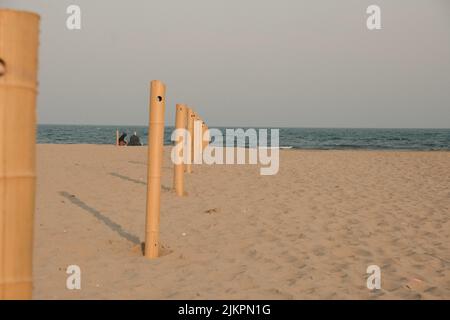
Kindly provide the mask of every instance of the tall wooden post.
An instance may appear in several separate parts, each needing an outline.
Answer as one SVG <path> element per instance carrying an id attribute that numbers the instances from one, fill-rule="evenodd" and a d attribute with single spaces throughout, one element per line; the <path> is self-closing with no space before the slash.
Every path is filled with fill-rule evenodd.
<path id="1" fill-rule="evenodd" d="M 183 155 L 175 154 L 176 159 L 179 164 L 174 164 L 174 187 L 175 191 L 178 196 L 184 196 L 184 167 L 185 167 L 184 163 L 185 155 L 187 151 L 185 147 L 187 146 L 186 139 L 186 135 L 182 135 L 182 140 L 175 143 L 183 143 Z M 176 104 L 176 114 L 175 129 L 181 129 L 186 130 L 187 124 L 187 109 L 186 105 L 182 104 Z"/>
<path id="2" fill-rule="evenodd" d="M 189 150 L 190 154 L 188 157 L 190 161 L 186 164 L 186 172 L 188 173 L 192 173 L 192 166 L 194 154 L 194 130 L 195 114 L 192 108 L 188 108 L 187 117 L 188 115 L 187 124 L 187 129 L 190 135 L 190 141 L 188 141 L 188 142 L 190 146 Z"/>
<path id="3" fill-rule="evenodd" d="M 161 177 L 161 173 L 163 157 L 164 127 L 165 99 L 165 85 L 157 79 L 151 82 L 149 122 L 148 165 L 147 184 L 146 229 L 145 252 L 145 257 L 152 259 L 158 257 L 159 253 L 159 233 L 160 211 Z"/>
<path id="4" fill-rule="evenodd" d="M 194 127 L 193 152 L 193 163 L 196 164 L 201 164 L 202 162 L 202 153 L 203 149 L 202 138 L 203 129 L 202 126 L 203 122 L 200 117 L 196 113 L 195 116 Z"/>
<path id="5" fill-rule="evenodd" d="M 0 188 L 0 299 L 30 299 L 32 295 L 32 259 L 33 237 L 33 223 L 35 204 L 35 151 L 37 76 L 37 70 L 39 38 L 39 16 L 33 13 L 24 12 L 4 9 L 0 9 Z"/>
<path id="6" fill-rule="evenodd" d="M 203 152 L 208 145 L 209 143 L 209 135 L 207 134 L 208 132 L 208 128 L 204 121 L 202 124 L 202 150 Z M 205 139 L 206 138 L 208 139 Z"/>

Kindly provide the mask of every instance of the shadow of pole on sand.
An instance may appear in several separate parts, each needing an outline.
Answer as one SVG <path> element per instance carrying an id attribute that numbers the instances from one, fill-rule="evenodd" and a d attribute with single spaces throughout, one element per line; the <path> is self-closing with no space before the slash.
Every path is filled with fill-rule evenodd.
<path id="1" fill-rule="evenodd" d="M 133 164 L 148 166 L 147 165 L 147 163 L 145 162 L 134 161 L 131 160 L 127 162 Z M 172 169 L 172 167 L 168 166 L 162 166 L 163 169 Z"/>
<path id="2" fill-rule="evenodd" d="M 138 184 L 147 185 L 147 183 L 143 181 L 131 178 L 127 176 L 122 175 L 117 173 L 111 172 L 112 173 L 108 173 L 112 176 L 119 178 L 123 180 L 129 181 Z M 172 189 L 163 185 L 161 186 L 162 190 L 167 191 L 171 191 Z"/>
<path id="3" fill-rule="evenodd" d="M 118 178 L 132 182 L 138 184 L 147 185 L 147 183 L 143 181 L 131 178 L 130 177 L 115 173 L 111 172 L 110 175 Z"/>
<path id="4" fill-rule="evenodd" d="M 70 194 L 66 191 L 62 191 L 58 193 L 63 197 L 67 199 L 72 203 L 77 206 L 91 214 L 97 219 L 102 222 L 112 230 L 127 240 L 135 244 L 141 244 L 139 237 L 131 234 L 126 231 L 118 224 L 97 210 L 89 206 L 74 195 Z"/>

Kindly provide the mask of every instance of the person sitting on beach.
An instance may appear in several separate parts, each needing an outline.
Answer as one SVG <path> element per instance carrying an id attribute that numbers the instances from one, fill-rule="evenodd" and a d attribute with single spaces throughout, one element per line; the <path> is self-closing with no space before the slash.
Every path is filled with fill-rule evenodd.
<path id="1" fill-rule="evenodd" d="M 122 134 L 119 139 L 119 146 L 126 146 L 127 144 L 126 139 L 125 141 L 125 137 L 128 135 L 126 133 L 122 133 Z"/>
<path id="2" fill-rule="evenodd" d="M 138 137 L 136 132 L 134 132 L 134 133 L 130 138 L 128 145 L 131 146 L 142 146 L 141 141 L 140 143 L 140 138 Z"/>

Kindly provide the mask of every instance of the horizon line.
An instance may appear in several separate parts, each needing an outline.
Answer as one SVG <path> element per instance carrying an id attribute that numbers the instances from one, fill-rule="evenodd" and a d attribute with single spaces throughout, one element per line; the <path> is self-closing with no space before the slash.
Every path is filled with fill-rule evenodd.
<path id="1" fill-rule="evenodd" d="M 273 128 L 288 129 L 427 129 L 446 130 L 450 129 L 450 127 L 444 128 L 446 127 L 375 127 L 341 126 L 335 126 L 337 127 L 329 126 L 250 126 L 252 125 L 238 126 L 221 125 L 219 126 L 213 125 L 209 125 L 210 128 L 268 128 L 275 129 Z M 40 125 L 73 126 L 84 126 L 125 127 L 148 127 L 148 125 L 136 124 L 79 124 L 57 123 L 37 123 L 38 127 Z M 163 127 L 174 127 L 174 125 L 166 125 Z"/>

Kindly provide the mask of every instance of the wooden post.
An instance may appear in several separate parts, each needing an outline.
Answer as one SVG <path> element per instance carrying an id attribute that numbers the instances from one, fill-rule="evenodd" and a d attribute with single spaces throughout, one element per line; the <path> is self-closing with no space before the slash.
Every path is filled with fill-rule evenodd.
<path id="1" fill-rule="evenodd" d="M 200 117 L 196 113 L 195 115 L 194 129 L 193 150 L 193 163 L 196 164 L 201 164 L 202 162 L 202 155 L 203 145 L 202 140 L 203 126 L 203 122 Z"/>
<path id="2" fill-rule="evenodd" d="M 186 171 L 187 173 L 191 173 L 193 172 L 192 168 L 194 147 L 194 128 L 195 114 L 192 108 L 188 108 L 187 117 L 188 115 L 187 124 L 187 129 L 190 135 L 190 139 L 189 143 L 190 147 L 189 149 L 190 154 L 188 158 L 191 160 L 186 164 Z"/>
<path id="3" fill-rule="evenodd" d="M 165 99 L 165 85 L 157 80 L 151 81 L 150 106 L 149 118 L 148 159 L 147 190 L 146 223 L 145 257 L 151 259 L 159 257 L 159 232 L 160 210 L 161 178 L 161 172 L 163 157 L 164 127 Z"/>
<path id="4" fill-rule="evenodd" d="M 180 164 L 174 164 L 174 188 L 178 196 L 184 196 L 184 164 L 185 154 L 187 151 L 183 146 L 183 153 L 180 159 L 180 155 L 178 154 L 175 155 L 178 161 L 184 161 Z M 186 105 L 182 104 L 176 104 L 176 114 L 175 129 L 181 129 L 186 130 L 187 122 L 187 109 Z M 186 146 L 186 135 L 182 135 L 182 141 L 177 141 L 177 143 L 183 143 L 184 146 Z"/>
<path id="5" fill-rule="evenodd" d="M 205 126 L 207 134 L 207 139 L 206 143 L 207 141 L 206 145 L 209 145 L 211 141 L 211 136 L 210 134 L 208 125 L 205 124 Z"/>
<path id="6" fill-rule="evenodd" d="M 203 152 L 208 145 L 209 143 L 209 137 L 208 140 L 205 140 L 205 134 L 207 133 L 208 129 L 204 121 L 202 124 L 202 150 Z M 206 136 L 208 136 L 207 134 Z"/>
<path id="7" fill-rule="evenodd" d="M 37 78 L 37 61 L 39 41 L 39 16 L 33 13 L 3 9 L 0 9 L 0 69 L 4 69 L 0 73 L 0 299 L 30 299 L 32 295 L 32 259 L 33 237 L 33 223 L 35 204 L 35 150 Z"/>
<path id="8" fill-rule="evenodd" d="M 119 130 L 116 130 L 116 146 L 119 146 Z"/>

